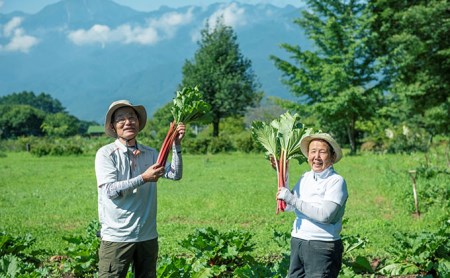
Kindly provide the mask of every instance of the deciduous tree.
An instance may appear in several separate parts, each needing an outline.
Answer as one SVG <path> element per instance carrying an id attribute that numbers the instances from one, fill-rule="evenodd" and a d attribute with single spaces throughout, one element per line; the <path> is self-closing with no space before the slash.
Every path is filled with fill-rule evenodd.
<path id="1" fill-rule="evenodd" d="M 275 56 L 271 56 L 276 65 L 283 73 L 283 82 L 290 88 L 291 92 L 307 104 L 308 109 L 318 119 L 322 130 L 334 133 L 338 137 L 346 134 L 352 153 L 356 152 L 357 134 L 356 122 L 368 119 L 374 115 L 380 96 L 381 83 L 377 82 L 376 59 L 370 55 L 369 47 L 372 35 L 369 28 L 371 17 L 366 5 L 363 1 L 306 0 L 308 7 L 303 11 L 303 15 L 294 22 L 305 30 L 306 35 L 315 43 L 313 51 L 302 50 L 300 46 L 285 44 L 280 45 L 283 49 L 290 53 L 290 60 L 284 60 Z"/>
<path id="2" fill-rule="evenodd" d="M 377 39 L 374 43 L 374 55 L 383 58 L 385 69 L 384 77 L 390 86 L 390 97 L 395 108 L 390 115 L 393 121 L 398 123 L 402 122 L 411 123 L 417 126 L 426 128 L 430 134 L 448 134 L 450 104 L 450 11 L 449 0 L 422 0 L 414 1 L 384 0 L 371 0 L 370 7 L 375 18 L 371 25 L 373 33 L 377 33 Z"/>

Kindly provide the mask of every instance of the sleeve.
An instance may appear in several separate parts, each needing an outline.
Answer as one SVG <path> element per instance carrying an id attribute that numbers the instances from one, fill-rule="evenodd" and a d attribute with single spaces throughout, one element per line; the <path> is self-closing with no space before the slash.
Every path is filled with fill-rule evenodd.
<path id="1" fill-rule="evenodd" d="M 101 186 L 105 186 L 106 191 L 108 199 L 114 199 L 122 196 L 122 193 L 125 191 L 134 189 L 143 184 L 144 184 L 144 181 L 141 175 L 140 175 L 136 177 L 128 180 L 119 181 L 111 183 L 109 183 L 101 185 Z"/>
<path id="2" fill-rule="evenodd" d="M 127 180 L 117 181 L 117 171 L 116 164 L 113 158 L 113 156 L 107 153 L 106 149 L 102 149 L 97 152 L 95 160 L 95 167 L 97 182 L 98 187 L 102 187 L 105 191 L 109 199 L 114 199 L 122 196 L 124 191 L 129 190 L 136 188 L 144 183 L 141 175 L 131 179 Z"/>
<path id="3" fill-rule="evenodd" d="M 181 145 L 179 145 L 173 144 L 172 151 L 173 149 L 171 164 L 166 166 L 165 171 L 164 178 L 170 179 L 173 180 L 180 180 L 182 177 L 182 154 Z"/>
<path id="4" fill-rule="evenodd" d="M 333 202 L 338 204 L 342 206 L 348 198 L 348 194 L 346 182 L 342 176 L 336 175 L 336 177 L 331 184 L 327 186 L 326 192 L 324 198 L 324 200 Z"/>
<path id="5" fill-rule="evenodd" d="M 292 192 L 287 189 L 283 189 L 280 191 L 279 198 L 283 199 L 288 205 L 285 211 L 292 211 L 296 209 L 306 216 L 316 221 L 323 223 L 336 223 L 339 219 L 338 215 L 341 208 L 345 202 L 347 197 L 347 194 L 345 182 L 341 177 L 331 184 L 329 192 L 325 195 L 330 197 L 329 199 L 325 199 L 318 203 L 316 202 L 312 203 L 301 200 L 298 196 L 299 188 L 302 179 L 294 186 Z"/>
<path id="6" fill-rule="evenodd" d="M 332 223 L 336 223 L 338 219 L 336 219 L 341 206 L 333 202 L 329 201 L 323 201 L 319 204 L 314 204 L 297 199 L 293 205 L 297 209 L 302 213 L 308 217 L 319 222 L 327 224 Z"/>

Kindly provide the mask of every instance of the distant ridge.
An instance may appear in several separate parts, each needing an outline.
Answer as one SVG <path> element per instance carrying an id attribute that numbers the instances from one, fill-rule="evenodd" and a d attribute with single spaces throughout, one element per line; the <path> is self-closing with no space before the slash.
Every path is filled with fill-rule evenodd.
<path id="1" fill-rule="evenodd" d="M 140 12 L 108 0 L 63 0 L 47 6 L 36 14 L 14 13 L 0 15 L 0 33 L 7 34 L 0 37 L 0 96 L 22 91 L 45 92 L 60 100 L 70 113 L 82 120 L 93 120 L 101 123 L 108 105 L 114 100 L 127 98 L 136 103 L 144 104 L 150 114 L 171 100 L 182 77 L 181 70 L 186 60 L 191 60 L 198 48 L 199 30 L 203 29 L 206 20 L 226 11 L 226 19 L 236 33 L 242 54 L 252 61 L 252 67 L 258 77 L 266 96 L 276 96 L 284 98 L 294 98 L 280 82 L 281 74 L 269 59 L 270 54 L 287 58 L 287 54 L 278 46 L 282 43 L 299 45 L 303 48 L 310 48 L 310 43 L 292 21 L 300 16 L 300 10 L 292 6 L 281 8 L 271 5 L 252 5 L 235 2 L 224 4 L 217 3 L 204 8 L 189 6 L 179 8 L 161 7 L 158 11 Z M 23 42 L 22 46 L 11 44 L 14 40 Z"/>

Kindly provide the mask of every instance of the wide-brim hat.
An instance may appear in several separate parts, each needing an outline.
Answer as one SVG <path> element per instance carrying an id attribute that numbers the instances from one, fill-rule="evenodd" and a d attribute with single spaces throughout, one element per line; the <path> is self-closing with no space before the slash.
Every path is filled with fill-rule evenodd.
<path id="1" fill-rule="evenodd" d="M 335 159 L 334 163 L 336 163 L 341 159 L 343 155 L 342 150 L 337 142 L 327 133 L 318 133 L 314 134 L 311 134 L 303 137 L 300 142 L 300 147 L 302 152 L 305 157 L 308 157 L 308 150 L 310 142 L 315 139 L 320 139 L 324 140 L 330 144 L 334 151 L 336 156 Z"/>
<path id="2" fill-rule="evenodd" d="M 139 131 L 140 131 L 145 127 L 147 120 L 147 116 L 146 109 L 141 105 L 133 105 L 130 101 L 126 100 L 119 100 L 114 102 L 110 105 L 105 118 L 105 126 L 104 124 L 105 132 L 106 134 L 111 137 L 116 138 L 117 136 L 115 132 L 111 126 L 112 120 L 112 116 L 116 110 L 122 107 L 131 107 L 135 110 L 139 120 Z"/>

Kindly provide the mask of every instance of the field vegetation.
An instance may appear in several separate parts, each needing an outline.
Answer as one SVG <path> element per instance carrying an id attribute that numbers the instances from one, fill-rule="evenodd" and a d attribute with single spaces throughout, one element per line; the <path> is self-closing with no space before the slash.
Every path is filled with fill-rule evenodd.
<path id="1" fill-rule="evenodd" d="M 158 224 L 161 258 L 173 256 L 177 258 L 191 256 L 187 248 L 180 243 L 200 229 L 213 229 L 218 232 L 225 233 L 235 230 L 251 234 L 248 241 L 254 245 L 249 254 L 260 261 L 278 262 L 284 258 L 288 249 L 287 242 L 280 245 L 280 235 L 288 236 L 294 216 L 289 213 L 275 214 L 276 208 L 275 194 L 277 187 L 277 176 L 262 152 L 226 152 L 215 154 L 184 154 L 184 178 L 177 182 L 162 180 L 158 183 Z M 406 240 L 411 235 L 428 233 L 438 235 L 442 233 L 448 237 L 443 246 L 449 247 L 448 238 L 449 233 L 448 216 L 449 202 L 448 169 L 443 160 L 445 148 L 441 146 L 427 153 L 401 154 L 383 154 L 363 153 L 359 155 L 348 155 L 334 167 L 347 180 L 349 192 L 343 235 L 351 238 L 358 247 L 346 254 L 349 261 L 362 257 L 372 264 L 371 268 L 379 270 L 388 263 L 395 250 L 406 252 L 403 246 L 396 246 L 398 238 Z M 4 233 L 24 238 L 30 233 L 36 240 L 30 250 L 45 250 L 43 261 L 55 256 L 67 256 L 72 245 L 70 238 L 78 238 L 86 233 L 86 228 L 97 220 L 97 197 L 94 167 L 94 151 L 79 155 L 53 156 L 39 156 L 26 152 L 3 152 L 0 161 L 0 185 L 2 189 L 0 215 L 0 228 Z M 297 165 L 293 163 L 289 173 L 289 182 L 292 187 L 301 174 L 308 169 L 307 164 Z M 416 169 L 420 216 L 415 210 L 411 178 L 409 172 Z M 424 269 L 416 269 L 417 273 L 428 272 Z"/>

